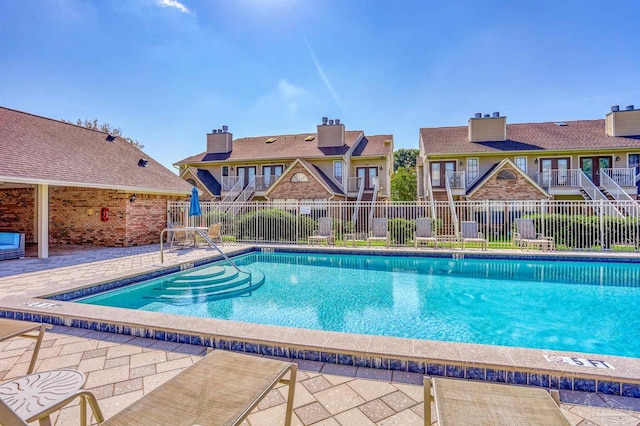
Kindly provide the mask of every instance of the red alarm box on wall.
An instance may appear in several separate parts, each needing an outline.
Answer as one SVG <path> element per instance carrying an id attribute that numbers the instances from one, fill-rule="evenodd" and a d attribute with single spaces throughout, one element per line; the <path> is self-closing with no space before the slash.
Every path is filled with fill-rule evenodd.
<path id="1" fill-rule="evenodd" d="M 101 208 L 100 213 L 100 220 L 103 221 L 109 221 L 109 208 Z"/>

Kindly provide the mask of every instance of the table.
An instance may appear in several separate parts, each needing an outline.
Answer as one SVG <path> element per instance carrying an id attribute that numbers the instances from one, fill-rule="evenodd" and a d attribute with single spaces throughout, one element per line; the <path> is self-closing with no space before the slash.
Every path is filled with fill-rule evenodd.
<path id="1" fill-rule="evenodd" d="M 558 407 L 557 389 L 553 398 L 544 388 L 529 387 L 463 380 L 430 378 L 426 377 L 424 381 L 425 403 L 425 419 L 431 419 L 431 401 L 435 401 L 436 413 L 439 426 L 459 425 L 570 425 Z M 430 390 L 434 391 L 432 396 Z"/>
<path id="2" fill-rule="evenodd" d="M 453 243 L 457 243 L 459 240 L 458 236 L 452 235 L 439 235 L 437 236 L 438 244 L 448 244 L 449 249 L 453 249 Z"/>
<path id="3" fill-rule="evenodd" d="M 271 359 L 220 350 L 215 350 L 185 370 L 124 409 L 102 424 L 103 426 L 130 425 L 142 426 L 223 425 L 239 425 L 279 381 L 289 385 L 285 418 L 285 426 L 291 424 L 297 365 Z"/>
<path id="4" fill-rule="evenodd" d="M 351 234 L 344 234 L 345 247 L 346 246 L 347 246 L 349 241 L 352 241 L 352 246 L 354 247 L 356 246 L 356 242 L 357 234 L 353 233 L 349 233 Z"/>
<path id="5" fill-rule="evenodd" d="M 52 328 L 52 326 L 48 324 L 33 323 L 31 322 L 8 319 L 0 319 L 0 341 L 7 340 L 17 336 L 36 339 L 36 343 L 30 364 L 27 373 L 30 374 L 33 372 L 38 354 L 41 345 L 45 330 Z M 40 331 L 37 336 L 26 334 L 38 330 Z"/>

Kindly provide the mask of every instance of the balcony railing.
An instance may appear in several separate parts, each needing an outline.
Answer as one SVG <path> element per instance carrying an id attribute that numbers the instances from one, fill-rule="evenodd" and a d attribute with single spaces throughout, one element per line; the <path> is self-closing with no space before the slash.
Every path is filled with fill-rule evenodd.
<path id="1" fill-rule="evenodd" d="M 607 168 L 605 169 L 601 169 L 601 173 L 605 174 L 612 179 L 615 183 L 621 187 L 629 187 L 636 186 L 635 180 L 636 176 L 636 168 Z"/>
<path id="2" fill-rule="evenodd" d="M 361 182 L 364 180 L 360 177 L 349 177 L 347 183 L 348 183 L 347 190 L 347 191 L 351 193 L 354 192 L 358 192 L 360 188 Z"/>
<path id="3" fill-rule="evenodd" d="M 468 186 L 465 178 L 465 174 L 464 170 L 459 172 L 448 172 L 447 175 L 450 189 L 464 189 Z"/>
<path id="4" fill-rule="evenodd" d="M 255 191 L 266 191 L 280 176 L 268 175 L 255 175 L 253 180 L 255 185 Z M 238 182 L 243 180 L 243 176 L 228 176 L 222 178 L 222 191 L 230 191 Z"/>

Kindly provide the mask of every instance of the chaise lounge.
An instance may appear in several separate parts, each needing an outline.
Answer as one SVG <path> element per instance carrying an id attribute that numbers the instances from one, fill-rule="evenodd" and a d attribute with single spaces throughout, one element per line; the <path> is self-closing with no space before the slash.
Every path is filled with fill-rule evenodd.
<path id="1" fill-rule="evenodd" d="M 41 425 L 50 425 L 49 415 L 65 406 L 76 398 L 80 398 L 81 425 L 86 424 L 86 402 L 88 402 L 98 423 L 107 426 L 124 425 L 148 426 L 227 425 L 240 425 L 265 396 L 279 383 L 288 384 L 288 390 L 284 424 L 291 425 L 297 368 L 296 364 L 260 357 L 219 350 L 214 350 L 196 363 L 119 412 L 106 421 L 93 395 L 89 392 L 81 389 L 85 379 L 82 373 L 72 370 L 58 370 L 26 376 L 0 385 L 0 419 L 5 426 L 26 426 L 27 422 L 39 420 Z M 60 387 L 60 391 L 51 398 L 50 388 L 33 389 L 33 384 L 51 379 L 50 375 L 63 386 L 66 381 L 66 387 Z M 38 392 L 49 392 L 48 396 Z M 31 411 L 24 407 L 35 407 Z"/>
<path id="2" fill-rule="evenodd" d="M 437 422 L 439 426 L 456 425 L 472 426 L 477 425 L 509 425 L 530 426 L 551 425 L 558 426 L 570 424 L 563 414 L 559 407 L 559 396 L 557 390 L 552 390 L 550 394 L 546 389 L 530 387 L 453 379 L 445 379 L 425 377 L 424 382 L 424 418 L 430 420 L 424 424 L 431 424 L 431 401 L 435 402 Z"/>
<path id="3" fill-rule="evenodd" d="M 25 234 L 10 232 L 0 232 L 0 260 L 13 259 L 25 257 Z"/>
<path id="4" fill-rule="evenodd" d="M 515 219 L 516 230 L 513 234 L 513 238 L 514 244 L 522 248 L 527 249 L 533 246 L 540 246 L 543 251 L 550 250 L 554 250 L 555 246 L 553 237 L 546 237 L 540 233 L 536 233 L 535 225 L 532 219 Z"/>

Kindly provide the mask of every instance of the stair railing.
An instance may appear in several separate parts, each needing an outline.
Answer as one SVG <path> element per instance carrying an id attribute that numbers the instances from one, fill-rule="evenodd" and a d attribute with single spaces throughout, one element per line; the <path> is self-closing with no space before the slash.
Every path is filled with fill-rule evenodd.
<path id="1" fill-rule="evenodd" d="M 640 217 L 640 210 L 637 201 L 632 198 L 609 174 L 610 169 L 604 169 L 600 176 L 601 186 L 612 196 L 617 200 L 623 202 L 618 205 L 626 211 L 627 215 L 635 217 Z"/>
<path id="2" fill-rule="evenodd" d="M 371 202 L 371 206 L 369 214 L 368 222 L 369 228 L 367 229 L 372 229 L 373 217 L 375 212 L 375 208 L 380 179 L 378 177 L 374 177 L 375 181 L 372 198 Z"/>
<path id="3" fill-rule="evenodd" d="M 581 189 L 588 195 L 591 200 L 596 201 L 602 200 L 607 213 L 612 216 L 624 217 L 624 216 L 613 204 L 598 188 L 588 177 L 581 169 L 580 171 L 579 177 L 580 185 Z M 596 208 L 597 210 L 600 208 Z M 595 209 L 595 202 L 594 207 Z"/>
<path id="4" fill-rule="evenodd" d="M 452 218 L 452 220 L 454 227 L 454 231 L 456 239 L 459 234 L 459 228 L 458 217 L 451 189 L 450 180 L 451 175 L 452 177 L 452 172 L 447 172 L 445 178 L 445 187 L 447 196 Z"/>
<path id="5" fill-rule="evenodd" d="M 359 189 L 355 207 L 354 212 L 352 217 L 352 221 L 355 227 L 357 221 L 359 210 L 361 204 L 362 198 L 364 191 L 364 179 L 362 178 L 358 178 L 358 183 Z"/>

